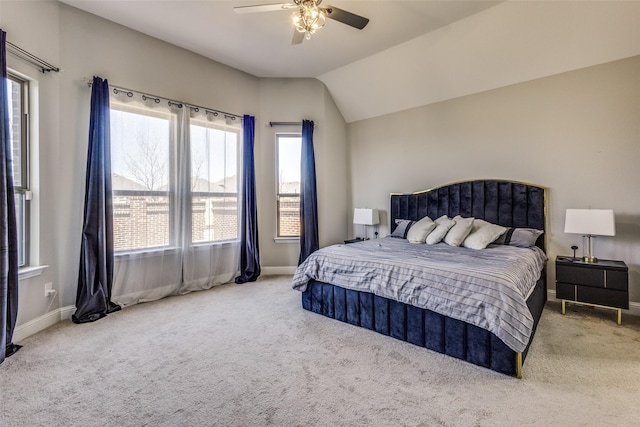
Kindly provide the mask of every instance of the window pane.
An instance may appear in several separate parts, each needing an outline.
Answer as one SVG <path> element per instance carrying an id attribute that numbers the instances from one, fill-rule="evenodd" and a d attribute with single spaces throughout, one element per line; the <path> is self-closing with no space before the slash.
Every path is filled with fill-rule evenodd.
<path id="1" fill-rule="evenodd" d="M 25 194 L 28 183 L 27 176 L 28 134 L 23 130 L 24 119 L 27 113 L 28 105 L 26 101 L 28 89 L 28 83 L 10 74 L 6 80 L 9 108 L 9 135 L 11 147 L 11 158 L 13 174 L 18 247 L 18 265 L 22 267 L 28 265 L 28 215 L 29 203 L 26 199 Z"/>
<path id="2" fill-rule="evenodd" d="M 169 235 L 170 221 L 169 196 L 147 196 L 128 191 L 119 191 L 113 190 L 113 219 L 114 251 L 134 250 L 148 248 L 167 247 L 170 243 Z"/>
<path id="3" fill-rule="evenodd" d="M 25 206 L 25 196 L 24 191 L 16 190 L 14 198 L 15 199 L 16 219 L 17 226 L 18 254 L 18 266 L 21 267 L 26 264 L 26 248 L 25 231 L 26 227 Z"/>
<path id="4" fill-rule="evenodd" d="M 7 91 L 9 99 L 10 110 L 9 119 L 9 132 L 12 151 L 12 161 L 14 182 L 14 186 L 19 187 L 23 187 L 22 172 L 22 163 L 23 159 L 22 154 L 22 113 L 22 91 L 23 85 L 16 81 L 7 78 Z"/>
<path id="5" fill-rule="evenodd" d="M 278 136 L 278 159 L 279 181 L 279 194 L 300 194 L 301 154 L 301 138 L 292 136 Z"/>
<path id="6" fill-rule="evenodd" d="M 294 237 L 300 235 L 300 200 L 299 196 L 292 196 L 290 197 L 280 196 L 278 202 L 278 237 Z"/>
<path id="7" fill-rule="evenodd" d="M 171 191 L 169 179 L 170 169 L 170 117 L 159 117 L 112 109 L 111 114 L 111 133 L 114 245 L 115 251 L 131 250 L 169 246 L 171 242 L 170 236 L 171 218 L 170 199 Z"/>
<path id="8" fill-rule="evenodd" d="M 118 184 L 122 186 L 113 188 L 126 190 L 169 191 L 169 171 L 170 119 L 117 110 L 111 110 L 111 138 L 112 160 L 112 172 L 114 176 L 120 178 Z"/>
<path id="9" fill-rule="evenodd" d="M 201 243 L 237 239 L 239 235 L 238 226 L 238 144 L 239 134 L 235 132 L 208 126 L 192 125 L 190 129 L 191 145 L 191 180 L 192 202 L 192 234 L 191 238 L 193 243 Z"/>
<path id="10" fill-rule="evenodd" d="M 300 191 L 301 155 L 301 137 L 297 135 L 278 135 L 277 139 L 278 195 L 277 199 L 278 237 L 296 237 L 300 235 L 300 199 L 299 195 Z"/>

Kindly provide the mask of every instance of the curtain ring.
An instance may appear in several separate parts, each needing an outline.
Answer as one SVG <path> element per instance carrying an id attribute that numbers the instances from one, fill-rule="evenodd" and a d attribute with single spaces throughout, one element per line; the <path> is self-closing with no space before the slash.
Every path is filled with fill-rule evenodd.
<path id="1" fill-rule="evenodd" d="M 116 95 L 121 92 L 125 93 L 127 97 L 131 98 L 132 96 L 133 98 L 133 93 L 130 91 L 123 92 L 122 90 L 118 90 L 118 88 L 113 88 L 113 91 Z"/>

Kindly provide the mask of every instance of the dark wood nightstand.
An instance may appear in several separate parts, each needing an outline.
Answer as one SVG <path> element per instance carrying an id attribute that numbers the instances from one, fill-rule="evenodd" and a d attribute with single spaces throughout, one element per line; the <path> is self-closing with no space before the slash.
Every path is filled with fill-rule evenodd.
<path id="1" fill-rule="evenodd" d="M 556 297 L 562 301 L 562 314 L 565 314 L 565 306 L 567 302 L 572 303 L 599 307 L 617 311 L 617 323 L 621 325 L 622 309 L 629 309 L 628 276 L 628 267 L 623 261 L 605 260 L 600 260 L 596 263 L 588 263 L 579 258 L 557 256 L 556 261 Z"/>
<path id="2" fill-rule="evenodd" d="M 357 238 L 346 240 L 344 240 L 344 244 L 348 244 L 353 243 L 364 241 L 365 239 L 357 237 Z"/>

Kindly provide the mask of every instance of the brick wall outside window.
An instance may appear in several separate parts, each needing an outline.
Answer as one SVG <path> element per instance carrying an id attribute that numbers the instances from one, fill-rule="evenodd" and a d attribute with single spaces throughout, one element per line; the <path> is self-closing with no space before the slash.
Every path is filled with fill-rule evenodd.
<path id="1" fill-rule="evenodd" d="M 284 237 L 293 236 L 300 236 L 300 212 L 299 197 L 281 197 L 279 203 L 279 231 L 278 236 Z"/>
<path id="2" fill-rule="evenodd" d="M 113 196 L 114 251 L 121 251 L 170 246 L 170 226 L 169 197 L 165 196 Z M 238 222 L 237 199 L 234 195 L 225 197 L 194 197 L 192 204 L 192 243 L 201 243 L 234 239 L 238 239 Z"/>

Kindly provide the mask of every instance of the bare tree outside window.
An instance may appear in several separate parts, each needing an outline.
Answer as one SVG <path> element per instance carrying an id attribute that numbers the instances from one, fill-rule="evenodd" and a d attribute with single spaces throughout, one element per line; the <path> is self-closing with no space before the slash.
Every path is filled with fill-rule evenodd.
<path id="1" fill-rule="evenodd" d="M 168 183 L 168 158 L 162 155 L 163 151 L 162 142 L 157 138 L 139 138 L 137 146 L 136 154 L 128 153 L 124 161 L 130 175 L 135 180 L 141 183 L 147 189 L 151 191 L 158 191 Z"/>

